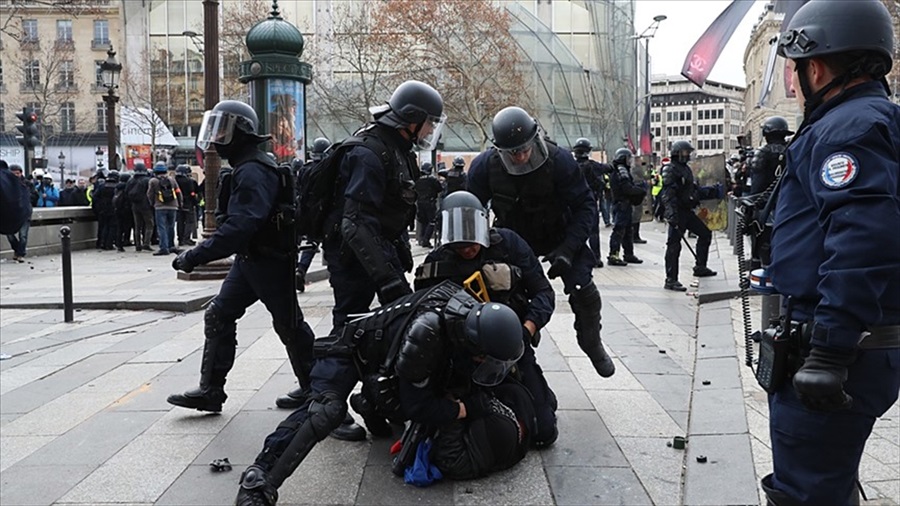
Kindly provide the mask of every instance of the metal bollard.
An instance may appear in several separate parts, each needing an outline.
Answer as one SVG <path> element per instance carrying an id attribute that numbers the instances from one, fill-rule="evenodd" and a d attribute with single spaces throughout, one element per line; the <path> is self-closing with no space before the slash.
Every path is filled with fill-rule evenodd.
<path id="1" fill-rule="evenodd" d="M 74 321 L 73 292 L 72 276 L 71 253 L 71 229 L 67 226 L 62 226 L 59 232 L 61 239 L 62 260 L 63 292 L 64 318 L 65 322 L 70 323 Z"/>

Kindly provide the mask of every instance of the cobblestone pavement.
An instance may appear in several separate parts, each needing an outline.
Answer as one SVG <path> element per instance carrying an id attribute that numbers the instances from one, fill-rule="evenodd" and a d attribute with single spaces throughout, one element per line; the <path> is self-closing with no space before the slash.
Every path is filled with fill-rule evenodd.
<path id="1" fill-rule="evenodd" d="M 256 303 L 238 323 L 239 354 L 226 387 L 229 397 L 221 415 L 206 415 L 168 406 L 165 396 L 196 385 L 203 338 L 202 312 L 110 309 L 117 307 L 162 307 L 159 302 L 178 302 L 194 308 L 216 293 L 219 282 L 176 280 L 168 258 L 131 253 L 87 251 L 74 253 L 76 323 L 64 323 L 62 309 L 51 308 L 62 300 L 58 257 L 34 257 L 25 264 L 0 262 L 0 353 L 8 357 L 0 362 L 0 505 L 48 504 L 219 505 L 232 503 L 240 471 L 253 460 L 265 437 L 288 413 L 274 407 L 274 398 L 293 387 L 290 368 L 265 308 Z M 771 471 L 765 400 L 743 360 L 739 302 L 731 299 L 697 305 L 696 292 L 734 289 L 736 264 L 725 235 L 715 234 L 710 266 L 721 273 L 683 294 L 663 290 L 664 228 L 651 222 L 641 227 L 648 244 L 635 246 L 645 264 L 594 270 L 603 298 L 604 340 L 615 359 L 618 373 L 608 380 L 598 377 L 575 343 L 573 316 L 559 282 L 554 282 L 558 306 L 537 355 L 560 401 L 560 439 L 552 448 L 530 454 L 515 468 L 477 481 L 441 482 L 424 490 L 406 485 L 390 473 L 389 439 L 349 443 L 326 438 L 281 488 L 280 504 L 716 504 L 754 504 L 761 501 L 757 478 Z M 863 460 L 861 478 L 871 504 L 900 504 L 900 408 L 896 406 L 877 424 Z M 326 280 L 310 284 L 298 300 L 319 336 L 330 328 L 331 293 Z M 208 462 L 227 456 L 235 469 L 212 474 Z M 689 251 L 682 254 L 682 281 L 691 281 Z M 686 451 L 668 446 L 674 436 L 688 437 Z M 609 229 L 601 229 L 603 246 L 608 244 Z"/>

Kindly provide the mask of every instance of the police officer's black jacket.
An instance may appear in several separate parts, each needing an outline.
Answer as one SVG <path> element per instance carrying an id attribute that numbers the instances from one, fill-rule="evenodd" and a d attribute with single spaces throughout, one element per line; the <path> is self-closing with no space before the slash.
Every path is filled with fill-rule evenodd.
<path id="1" fill-rule="evenodd" d="M 663 187 L 660 193 L 665 208 L 666 218 L 669 222 L 680 216 L 692 211 L 699 203 L 698 188 L 694 180 L 693 172 L 687 164 L 673 160 L 662 168 Z"/>
<path id="2" fill-rule="evenodd" d="M 192 264 L 202 264 L 237 253 L 248 255 L 252 258 L 266 257 L 271 258 L 279 257 L 288 258 L 293 254 L 295 245 L 294 229 L 286 219 L 293 216 L 293 184 L 287 171 L 280 175 L 277 164 L 251 144 L 238 160 L 230 160 L 234 168 L 230 171 L 224 169 L 220 174 L 216 214 L 218 225 L 214 235 L 186 253 Z"/>
<path id="3" fill-rule="evenodd" d="M 467 189 L 486 205 L 490 200 L 492 211 L 496 214 L 495 225 L 516 231 L 532 248 L 537 255 L 544 255 L 561 246 L 573 252 L 585 245 L 593 222 L 598 216 L 597 203 L 571 153 L 567 150 L 561 149 L 548 140 L 549 157 L 537 170 L 523 175 L 509 175 L 503 167 L 498 152 L 493 147 L 477 156 L 471 164 L 467 177 Z"/>
<path id="4" fill-rule="evenodd" d="M 189 176 L 181 174 L 177 174 L 175 178 L 182 195 L 182 209 L 190 210 L 194 208 L 198 202 L 197 187 L 197 182 Z"/>
<path id="5" fill-rule="evenodd" d="M 600 163 L 588 158 L 575 159 L 585 178 L 586 182 L 594 195 L 595 200 L 599 200 L 603 197 L 603 193 L 606 188 L 606 182 L 603 175 L 609 174 L 612 169 L 609 165 Z"/>
<path id="6" fill-rule="evenodd" d="M 768 144 L 757 150 L 751 163 L 750 172 L 751 179 L 750 190 L 750 194 L 755 194 L 760 193 L 768 189 L 775 179 L 777 170 L 785 168 L 785 163 L 786 143 L 782 142 L 774 142 Z"/>
<path id="7" fill-rule="evenodd" d="M 634 182 L 629 166 L 617 163 L 610 173 L 610 185 L 613 202 L 619 202 L 626 203 L 630 205 L 638 205 L 643 199 L 646 194 L 646 190 Z"/>
<path id="8" fill-rule="evenodd" d="M 427 255 L 423 264 L 416 269 L 415 287 L 417 290 L 432 286 L 444 280 L 450 280 L 461 285 L 470 275 L 486 266 L 507 265 L 511 267 L 512 287 L 508 290 L 487 286 L 491 301 L 501 302 L 511 307 L 522 321 L 531 320 L 539 330 L 548 323 L 555 307 L 555 294 L 532 250 L 519 235 L 508 229 L 498 228 L 490 230 L 490 248 L 482 247 L 478 255 L 470 260 L 463 259 L 449 246 L 443 246 Z"/>
<path id="9" fill-rule="evenodd" d="M 417 204 L 435 204 L 442 193 L 443 189 L 438 179 L 431 176 L 423 176 L 415 181 L 415 188 L 417 196 Z"/>
<path id="10" fill-rule="evenodd" d="M 446 180 L 445 196 L 457 191 L 466 190 L 466 175 L 464 171 L 455 168 L 449 170 L 442 174 Z"/>

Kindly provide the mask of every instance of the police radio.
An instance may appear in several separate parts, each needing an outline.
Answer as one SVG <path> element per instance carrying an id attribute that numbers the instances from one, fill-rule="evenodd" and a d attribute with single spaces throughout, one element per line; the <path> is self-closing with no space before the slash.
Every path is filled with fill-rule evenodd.
<path id="1" fill-rule="evenodd" d="M 762 388 L 769 394 L 774 394 L 783 384 L 787 375 L 788 357 L 790 349 L 789 331 L 781 327 L 765 329 L 760 335 L 759 359 L 755 373 L 756 380 Z"/>

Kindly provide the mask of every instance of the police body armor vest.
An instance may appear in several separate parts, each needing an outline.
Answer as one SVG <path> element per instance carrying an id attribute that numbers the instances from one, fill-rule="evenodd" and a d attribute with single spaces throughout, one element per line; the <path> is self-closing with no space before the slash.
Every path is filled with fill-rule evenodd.
<path id="1" fill-rule="evenodd" d="M 482 271 L 491 301 L 504 303 L 512 308 L 521 320 L 525 317 L 529 304 L 522 281 L 521 269 L 511 263 L 510 255 L 499 233 L 493 227 L 490 231 L 490 248 L 481 248 L 479 255 L 470 260 L 465 260 L 449 248 L 438 249 L 439 258 L 435 261 L 422 264 L 416 270 L 415 285 L 416 289 L 427 287 L 448 280 L 460 285 L 476 271 Z M 491 276 L 485 270 L 498 271 L 508 269 L 508 275 L 504 275 L 504 280 L 492 285 Z"/>
<path id="2" fill-rule="evenodd" d="M 382 164 L 388 169 L 385 178 L 386 184 L 383 202 L 378 210 L 377 217 L 381 226 L 383 236 L 394 240 L 413 222 L 416 209 L 415 205 L 416 199 L 415 183 L 417 170 L 416 156 L 409 151 L 405 152 L 389 140 L 394 133 L 380 131 L 387 128 L 376 124 L 367 127 L 353 135 L 364 138 L 369 137 L 375 137 L 378 142 L 366 143 L 367 147 L 371 148 L 379 143 L 383 146 L 384 151 L 380 153 L 373 149 L 380 158 L 386 158 L 390 162 Z"/>
<path id="3" fill-rule="evenodd" d="M 664 183 L 671 181 L 676 185 L 676 203 L 679 209 L 684 210 L 690 210 L 696 207 L 699 203 L 699 195 L 694 181 L 692 169 L 686 164 L 678 163 L 673 161 L 663 167 L 662 172 Z"/>
<path id="4" fill-rule="evenodd" d="M 238 251 L 251 257 L 292 258 L 296 253 L 296 235 L 294 218 L 295 204 L 294 178 L 288 165 L 278 166 L 266 155 L 258 151 L 255 157 L 240 162 L 235 169 L 224 169 L 220 172 L 217 184 L 217 208 L 215 214 L 217 225 L 222 225 L 228 218 L 228 205 L 234 186 L 234 173 L 247 163 L 257 163 L 276 172 L 278 180 L 278 188 L 275 202 L 264 224 L 250 240 L 246 241 Z"/>
<path id="5" fill-rule="evenodd" d="M 548 159 L 536 170 L 527 174 L 514 176 L 507 173 L 503 166 L 497 151 L 493 150 L 488 161 L 488 176 L 491 193 L 491 209 L 496 215 L 494 226 L 508 228 L 518 233 L 532 248 L 535 254 L 539 256 L 547 254 L 559 245 L 565 237 L 567 221 L 563 204 L 556 194 L 553 176 L 555 166 L 554 159 L 559 147 L 548 140 L 547 145 L 549 153 Z"/>
<path id="6" fill-rule="evenodd" d="M 457 170 L 451 170 L 447 173 L 446 180 L 447 184 L 446 189 L 446 194 L 448 195 L 454 192 L 459 191 L 466 190 L 466 176 L 464 172 Z"/>
<path id="7" fill-rule="evenodd" d="M 760 193 L 768 189 L 775 180 L 779 168 L 783 169 L 785 165 L 785 159 L 786 145 L 777 143 L 769 143 L 758 150 L 757 154 L 752 161 L 751 184 L 750 194 L 755 194 Z"/>

